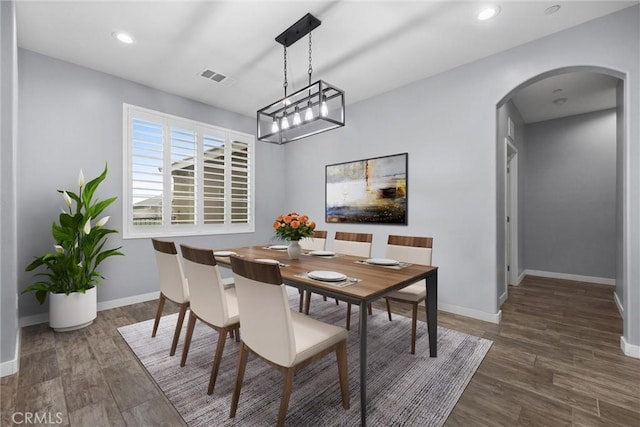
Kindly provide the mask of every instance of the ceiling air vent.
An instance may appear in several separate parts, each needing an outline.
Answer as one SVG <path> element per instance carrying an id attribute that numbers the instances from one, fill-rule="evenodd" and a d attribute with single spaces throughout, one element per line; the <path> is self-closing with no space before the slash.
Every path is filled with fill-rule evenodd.
<path id="1" fill-rule="evenodd" d="M 200 76 L 207 79 L 223 85 L 228 86 L 234 83 L 235 79 L 229 77 L 223 74 L 214 71 L 209 68 L 205 68 L 199 72 Z"/>

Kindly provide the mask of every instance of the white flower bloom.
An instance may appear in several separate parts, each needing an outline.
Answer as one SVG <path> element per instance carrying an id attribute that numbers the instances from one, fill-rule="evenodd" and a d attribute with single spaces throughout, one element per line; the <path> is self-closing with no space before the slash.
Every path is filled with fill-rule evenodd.
<path id="1" fill-rule="evenodd" d="M 63 190 L 63 197 L 66 205 L 70 207 L 72 203 L 72 201 L 70 197 L 65 190 L 64 192 Z"/>
<path id="2" fill-rule="evenodd" d="M 60 245 L 56 245 L 54 246 L 57 253 L 62 253 L 64 252 L 64 248 Z"/>
<path id="3" fill-rule="evenodd" d="M 78 186 L 81 187 L 84 185 L 85 178 L 84 177 L 82 169 L 81 169 L 79 173 L 78 182 Z"/>
<path id="4" fill-rule="evenodd" d="M 102 227 L 103 226 L 107 223 L 110 218 L 110 216 L 105 216 L 97 222 L 96 226 L 98 227 Z"/>
<path id="5" fill-rule="evenodd" d="M 91 218 L 88 218 L 88 219 L 85 224 L 83 230 L 86 235 L 88 235 L 91 231 L 91 223 L 90 225 Z"/>

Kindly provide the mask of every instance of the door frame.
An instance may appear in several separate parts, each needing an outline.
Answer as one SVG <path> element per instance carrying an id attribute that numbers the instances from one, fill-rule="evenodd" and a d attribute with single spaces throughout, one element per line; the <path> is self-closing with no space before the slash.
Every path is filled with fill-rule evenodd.
<path id="1" fill-rule="evenodd" d="M 508 135 L 505 139 L 505 151 L 506 155 L 505 170 L 505 248 L 507 248 L 505 260 L 505 290 L 508 290 L 508 284 L 519 286 L 519 280 L 518 273 L 519 269 L 518 260 L 518 230 L 519 226 L 518 219 L 518 151 L 514 143 Z"/>

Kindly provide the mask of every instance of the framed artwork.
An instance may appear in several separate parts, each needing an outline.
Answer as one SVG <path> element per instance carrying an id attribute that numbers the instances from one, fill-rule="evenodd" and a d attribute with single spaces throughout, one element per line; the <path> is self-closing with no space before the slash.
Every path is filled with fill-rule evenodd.
<path id="1" fill-rule="evenodd" d="M 326 166 L 325 210 L 327 223 L 352 223 L 407 224 L 407 183 L 408 153 L 387 156 L 354 161 Z"/>

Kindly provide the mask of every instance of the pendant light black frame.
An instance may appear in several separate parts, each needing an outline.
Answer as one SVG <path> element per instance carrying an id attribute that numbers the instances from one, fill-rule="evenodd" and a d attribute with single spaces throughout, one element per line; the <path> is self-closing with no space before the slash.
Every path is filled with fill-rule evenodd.
<path id="1" fill-rule="evenodd" d="M 333 129 L 344 126 L 345 122 L 345 108 L 344 91 L 324 81 L 319 80 L 301 89 L 290 95 L 286 94 L 286 61 L 285 64 L 285 97 L 257 111 L 257 136 L 260 141 L 278 144 L 284 144 Z M 285 47 L 285 54 L 287 48 L 322 24 L 320 20 L 308 13 L 274 39 Z M 297 120 L 289 125 L 289 117 L 293 120 L 297 115 Z M 283 130 L 282 125 L 285 120 L 288 127 Z M 301 119 L 300 114 L 304 115 L 309 114 L 306 119 Z M 309 73 L 309 83 L 311 80 L 311 67 Z"/>

